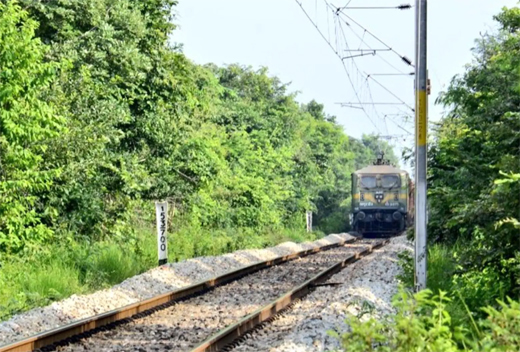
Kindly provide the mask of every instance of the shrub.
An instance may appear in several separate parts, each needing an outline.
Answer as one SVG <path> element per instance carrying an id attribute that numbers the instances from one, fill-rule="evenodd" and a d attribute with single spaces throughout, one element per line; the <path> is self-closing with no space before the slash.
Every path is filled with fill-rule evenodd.
<path id="1" fill-rule="evenodd" d="M 435 295 L 431 290 L 424 290 L 412 295 L 402 287 L 392 302 L 397 311 L 396 315 L 392 317 L 387 317 L 381 322 L 371 318 L 363 322 L 357 317 L 349 316 L 346 321 L 351 330 L 341 335 L 334 332 L 329 333 L 340 339 L 343 350 L 355 352 L 360 351 L 404 352 L 413 351 L 449 352 L 456 351 L 480 351 L 484 352 L 515 351 L 520 350 L 520 303 L 509 299 L 505 302 L 499 300 L 500 310 L 489 306 L 483 309 L 487 315 L 486 319 L 474 322 L 471 317 L 476 334 L 472 335 L 469 330 L 453 321 L 447 308 L 452 299 L 446 292 L 442 291 Z"/>

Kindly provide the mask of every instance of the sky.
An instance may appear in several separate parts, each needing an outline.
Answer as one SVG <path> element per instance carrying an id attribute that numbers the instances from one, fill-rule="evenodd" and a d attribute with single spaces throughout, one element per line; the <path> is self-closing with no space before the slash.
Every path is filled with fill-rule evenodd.
<path id="1" fill-rule="evenodd" d="M 356 138 L 372 133 L 388 137 L 399 156 L 403 147 L 412 147 L 414 142 L 413 131 L 414 77 L 408 74 L 415 70 L 402 60 L 403 55 L 415 62 L 415 8 L 407 10 L 389 9 L 360 9 L 355 7 L 393 7 L 403 4 L 415 5 L 415 1 L 395 0 L 179 0 L 175 21 L 179 26 L 170 41 L 182 44 L 184 53 L 195 62 L 201 64 L 210 62 L 220 65 L 236 63 L 256 68 L 267 67 L 270 75 L 276 76 L 289 85 L 289 91 L 298 92 L 297 101 L 305 103 L 313 99 L 324 105 L 327 113 L 335 116 L 347 134 Z M 504 6 L 517 6 L 517 0 L 430 0 L 428 4 L 427 63 L 431 85 L 428 113 L 430 121 L 437 121 L 442 117 L 443 107 L 433 104 L 439 93 L 447 88 L 453 76 L 464 72 L 464 66 L 472 61 L 471 49 L 482 33 L 493 31 L 496 27 L 493 17 Z M 337 16 L 332 8 L 345 7 Z M 350 107 L 343 107 L 340 103 L 355 103 Z"/>

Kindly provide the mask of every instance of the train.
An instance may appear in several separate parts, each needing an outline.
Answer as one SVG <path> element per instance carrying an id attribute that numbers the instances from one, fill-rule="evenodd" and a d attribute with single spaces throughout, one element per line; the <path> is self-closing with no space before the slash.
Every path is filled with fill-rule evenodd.
<path id="1" fill-rule="evenodd" d="M 397 168 L 390 164 L 389 160 L 384 160 L 384 153 L 380 153 L 373 164 L 351 173 L 352 181 L 351 227 L 353 231 L 361 236 L 374 235 L 380 237 L 389 237 L 397 235 L 403 232 L 414 224 L 414 184 L 408 172 Z"/>

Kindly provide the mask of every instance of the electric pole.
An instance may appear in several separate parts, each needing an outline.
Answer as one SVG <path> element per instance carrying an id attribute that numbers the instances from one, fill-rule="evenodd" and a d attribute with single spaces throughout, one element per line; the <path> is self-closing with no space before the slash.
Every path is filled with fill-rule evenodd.
<path id="1" fill-rule="evenodd" d="M 416 0 L 416 35 L 415 100 L 415 137 L 416 142 L 415 155 L 416 160 L 415 171 L 416 186 L 415 203 L 415 288 L 417 292 L 426 288 L 427 278 L 427 185 L 426 181 L 427 159 L 427 113 L 428 95 L 427 91 L 428 87 L 427 66 L 427 0 Z"/>

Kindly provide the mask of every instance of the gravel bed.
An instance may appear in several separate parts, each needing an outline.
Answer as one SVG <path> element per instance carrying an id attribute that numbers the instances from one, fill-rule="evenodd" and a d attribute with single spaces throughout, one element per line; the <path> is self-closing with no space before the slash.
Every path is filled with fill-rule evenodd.
<path id="1" fill-rule="evenodd" d="M 296 303 L 293 308 L 280 316 L 262 329 L 252 333 L 250 337 L 234 348 L 232 352 L 245 351 L 294 352 L 339 351 L 341 347 L 338 341 L 327 334 L 327 330 L 334 330 L 341 334 L 349 330 L 345 321 L 347 314 L 356 315 L 363 311 L 367 313 L 367 307 L 372 306 L 368 310 L 368 314 L 363 315 L 363 320 L 370 317 L 379 318 L 394 313 L 391 303 L 391 299 L 397 292 L 398 282 L 395 277 L 400 271 L 397 261 L 397 254 L 406 250 L 413 250 L 412 245 L 407 241 L 405 236 L 399 236 L 391 239 L 389 244 L 375 251 L 370 255 L 347 267 L 342 271 L 331 277 L 327 282 L 344 283 L 339 286 L 323 286 L 319 287 L 301 301 Z"/>
<path id="2" fill-rule="evenodd" d="M 317 241 L 300 243 L 286 242 L 274 247 L 258 250 L 242 250 L 220 256 L 211 256 L 195 258 L 154 268 L 140 275 L 132 277 L 113 287 L 86 295 L 74 295 L 68 298 L 45 307 L 33 309 L 24 313 L 14 316 L 9 320 L 0 323 L 0 345 L 11 343 L 35 334 L 68 324 L 74 321 L 122 307 L 160 294 L 187 286 L 195 283 L 256 262 L 268 260 L 300 251 L 335 243 L 353 238 L 350 234 L 345 233 L 330 235 Z"/>
<path id="3" fill-rule="evenodd" d="M 335 248 L 263 270 L 226 285 L 217 288 L 201 296 L 193 298 L 124 325 L 112 330 L 101 332 L 80 342 L 59 348 L 62 352 L 81 351 L 186 351 L 190 350 L 213 334 L 259 308 L 278 297 L 282 294 L 307 280 L 321 271 L 367 245 L 362 243 Z"/>

